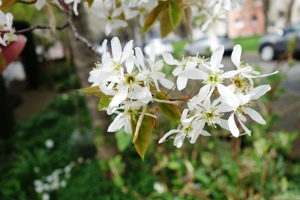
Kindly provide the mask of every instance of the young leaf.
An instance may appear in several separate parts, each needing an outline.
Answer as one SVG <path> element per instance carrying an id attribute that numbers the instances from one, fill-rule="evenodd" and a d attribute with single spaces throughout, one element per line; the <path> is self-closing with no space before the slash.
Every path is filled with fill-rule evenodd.
<path id="1" fill-rule="evenodd" d="M 152 26 L 157 20 L 161 14 L 165 9 L 167 5 L 167 2 L 160 1 L 158 5 L 149 13 L 145 20 L 145 22 L 142 30 L 142 34 L 146 33 Z"/>
<path id="2" fill-rule="evenodd" d="M 143 118 L 142 124 L 141 125 L 139 129 L 138 135 L 134 142 L 134 145 L 138 154 L 140 155 L 143 160 L 144 158 L 144 156 L 147 150 L 151 140 L 152 130 L 153 127 L 155 123 L 155 119 L 152 118 L 152 117 L 145 115 Z M 133 138 L 135 132 L 139 116 L 132 114 L 131 117 L 131 123 L 133 135 Z M 148 109 L 147 112 L 149 112 Z"/>
<path id="3" fill-rule="evenodd" d="M 101 97 L 105 97 L 106 95 L 100 91 L 99 87 L 97 86 L 92 86 L 94 87 L 83 88 L 77 91 L 85 93 L 92 96 Z"/>
<path id="4" fill-rule="evenodd" d="M 0 6 L 0 10 L 3 11 L 11 7 L 20 0 L 2 0 L 2 5 Z"/>
<path id="5" fill-rule="evenodd" d="M 160 27 L 161 37 L 165 37 L 166 36 L 171 32 L 173 31 L 173 28 L 170 17 L 170 9 L 169 9 L 166 7 L 163 11 L 160 21 Z"/>
<path id="6" fill-rule="evenodd" d="M 103 108 L 107 108 L 109 105 L 111 101 L 111 98 L 107 96 L 102 96 L 99 101 L 98 108 L 99 111 L 105 109 Z"/>
<path id="7" fill-rule="evenodd" d="M 165 116 L 172 121 L 176 123 L 180 123 L 181 114 L 176 105 L 164 103 L 157 103 L 160 109 Z M 155 95 L 157 99 L 165 100 L 169 100 L 166 95 L 162 92 L 157 92 Z"/>
<path id="8" fill-rule="evenodd" d="M 177 27 L 180 23 L 182 19 L 183 11 L 180 3 L 170 1 L 169 10 L 170 17 L 171 23 L 173 27 L 173 29 Z"/>
<path id="9" fill-rule="evenodd" d="M 55 15 L 50 5 L 50 4 L 47 3 L 46 6 L 46 12 L 49 24 L 50 27 L 53 32 L 56 32 L 56 20 Z"/>
<path id="10" fill-rule="evenodd" d="M 2 51 L 0 51 L 0 72 L 6 68 L 6 62 L 4 57 Z"/>

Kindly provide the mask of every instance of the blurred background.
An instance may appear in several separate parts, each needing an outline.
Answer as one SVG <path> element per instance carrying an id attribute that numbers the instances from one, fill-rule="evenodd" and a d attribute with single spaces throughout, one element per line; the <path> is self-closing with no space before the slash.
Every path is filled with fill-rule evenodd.
<path id="1" fill-rule="evenodd" d="M 135 151 L 131 136 L 121 131 L 112 134 L 105 132 L 112 119 L 97 109 L 99 99 L 81 94 L 78 89 L 91 86 L 87 81 L 89 74 L 98 58 L 81 43 L 76 40 L 69 29 L 54 32 L 38 29 L 25 34 L 28 40 L 26 47 L 19 59 L 12 63 L 0 77 L 0 127 L 0 199 L 6 200 L 49 199 L 65 200 L 116 199 L 253 199 L 261 200 L 276 199 L 300 199 L 300 61 L 300 1 L 294 0 L 273 1 L 267 0 L 246 0 L 239 9 L 233 10 L 227 15 L 227 22 L 214 24 L 204 33 L 197 21 L 193 22 L 193 38 L 189 38 L 183 24 L 165 39 L 160 38 L 159 25 L 155 25 L 146 35 L 140 35 L 140 29 L 132 21 L 127 28 L 115 31 L 110 35 L 119 37 L 124 43 L 133 38 L 136 46 L 143 47 L 145 55 L 149 54 L 149 46 L 152 42 L 156 48 L 156 55 L 160 57 L 163 52 L 171 53 L 180 60 L 184 55 L 197 55 L 209 56 L 217 45 L 225 45 L 225 56 L 222 62 L 226 70 L 234 68 L 230 57 L 234 44 L 240 44 L 243 49 L 242 59 L 263 73 L 279 70 L 279 74 L 257 80 L 256 84 L 269 83 L 273 89 L 254 105 L 268 123 L 264 126 L 257 124 L 248 124 L 252 131 L 252 137 L 230 138 L 228 133 L 221 130 L 214 131 L 212 137 L 201 137 L 193 146 L 186 142 L 181 149 L 176 149 L 171 141 L 158 145 L 158 141 L 165 132 L 177 126 L 160 116 L 159 130 L 153 132 L 152 141 L 143 161 Z M 103 26 L 99 25 L 95 17 L 85 13 L 85 7 L 79 7 L 80 16 L 73 18 L 79 33 L 87 37 L 98 51 L 102 51 L 101 44 L 104 39 L 111 39 L 103 34 Z M 43 12 L 37 11 L 33 5 L 16 4 L 10 11 L 14 16 L 16 31 L 38 24 L 47 24 L 47 17 Z M 65 16 L 54 10 L 58 27 L 65 24 Z M 171 74 L 173 68 L 167 65 L 164 72 Z"/>

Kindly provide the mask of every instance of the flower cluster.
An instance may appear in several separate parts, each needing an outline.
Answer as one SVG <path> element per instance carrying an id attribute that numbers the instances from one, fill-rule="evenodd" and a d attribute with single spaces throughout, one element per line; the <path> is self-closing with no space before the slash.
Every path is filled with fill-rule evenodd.
<path id="1" fill-rule="evenodd" d="M 3 35 L 0 35 L 0 44 L 4 46 L 7 46 L 10 42 L 15 41 L 17 40 L 17 36 L 14 33 L 15 31 L 13 27 L 12 28 L 13 20 L 13 15 L 10 13 L 8 13 L 4 14 L 0 9 L 0 28 L 4 31 L 5 31 Z M 3 3 L 1 2 L 0 2 L 1 4 Z"/>
<path id="2" fill-rule="evenodd" d="M 253 120 L 261 124 L 266 123 L 257 111 L 252 108 L 252 102 L 259 98 L 272 88 L 268 85 L 262 85 L 255 87 L 253 78 L 268 76 L 278 72 L 262 75 L 256 71 L 249 65 L 241 61 L 241 57 L 242 49 L 240 45 L 236 45 L 230 58 L 237 69 L 224 72 L 222 61 L 224 50 L 224 46 L 218 46 L 212 53 L 210 59 L 198 56 L 193 56 L 184 57 L 181 61 L 174 59 L 172 55 L 168 53 L 163 53 L 163 59 L 168 65 L 175 66 L 172 74 L 177 77 L 177 81 L 176 86 L 170 80 L 166 79 L 166 74 L 162 73 L 163 61 L 161 60 L 155 61 L 155 49 L 152 47 L 150 58 L 145 58 L 142 51 L 139 47 L 132 49 L 132 41 L 128 42 L 122 51 L 121 45 L 119 39 L 115 37 L 111 41 L 112 54 L 106 51 L 107 47 L 107 40 L 104 41 L 102 47 L 104 50 L 101 63 L 96 63 L 96 68 L 91 71 L 89 81 L 93 83 L 92 86 L 98 86 L 107 101 L 106 106 L 101 107 L 110 115 L 117 114 L 117 116 L 108 128 L 108 132 L 114 132 L 124 127 L 126 132 L 131 135 L 133 126 L 132 121 L 134 116 L 142 116 L 146 115 L 156 118 L 153 114 L 147 111 L 146 107 L 155 103 L 172 104 L 176 102 L 167 99 L 159 99 L 155 98 L 157 93 L 161 91 L 160 84 L 169 90 L 177 86 L 178 90 L 182 90 L 186 88 L 188 80 L 200 80 L 200 89 L 198 93 L 187 100 L 187 106 L 182 112 L 177 129 L 171 130 L 164 135 L 159 141 L 159 143 L 164 142 L 170 135 L 175 134 L 174 145 L 178 148 L 182 146 L 184 139 L 188 138 L 191 143 L 195 142 L 199 135 L 208 136 L 212 135 L 206 129 L 207 126 L 214 128 L 218 126 L 231 132 L 234 137 L 238 137 L 245 134 L 251 135 L 251 131 L 244 124 L 248 116 Z M 243 130 L 241 133 L 238 127 L 240 125 Z M 227 120 L 224 116 L 229 116 Z"/>

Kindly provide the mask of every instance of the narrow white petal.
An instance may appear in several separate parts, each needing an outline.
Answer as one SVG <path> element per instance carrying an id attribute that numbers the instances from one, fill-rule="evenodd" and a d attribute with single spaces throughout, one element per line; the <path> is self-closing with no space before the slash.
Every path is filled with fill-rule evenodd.
<path id="1" fill-rule="evenodd" d="M 183 90 L 186 86 L 188 81 L 188 79 L 184 77 L 180 77 L 180 75 L 177 79 L 177 87 L 179 91 Z"/>
<path id="2" fill-rule="evenodd" d="M 183 68 L 181 66 L 177 66 L 172 72 L 173 75 L 176 76 L 177 76 L 182 72 Z"/>
<path id="3" fill-rule="evenodd" d="M 257 87 L 250 91 L 250 94 L 252 94 L 251 97 L 252 100 L 255 100 L 261 97 L 262 96 L 271 89 L 270 85 L 261 85 Z"/>
<path id="4" fill-rule="evenodd" d="M 208 74 L 199 69 L 188 69 L 186 70 L 185 70 L 180 73 L 179 72 L 179 76 L 185 77 L 193 80 L 201 80 L 199 79 L 203 80 L 206 79 L 208 75 L 206 75 Z"/>
<path id="5" fill-rule="evenodd" d="M 118 38 L 119 37 L 113 37 L 111 41 L 112 54 L 115 59 L 115 60 L 120 61 L 121 61 L 122 51 L 122 49 L 120 41 Z"/>
<path id="6" fill-rule="evenodd" d="M 165 141 L 167 137 L 175 133 L 179 133 L 181 131 L 179 130 L 171 130 L 169 131 L 160 139 L 158 143 L 161 143 Z"/>
<path id="7" fill-rule="evenodd" d="M 202 130 L 201 133 L 201 135 L 206 136 L 210 136 L 212 135 L 208 132 L 204 130 Z"/>
<path id="8" fill-rule="evenodd" d="M 117 115 L 113 121 L 109 126 L 107 131 L 110 132 L 115 132 L 121 129 L 124 125 L 126 120 L 124 119 L 126 118 L 121 117 L 125 114 L 122 113 L 118 115 Z"/>
<path id="9" fill-rule="evenodd" d="M 220 118 L 219 121 L 221 122 L 218 123 L 221 127 L 222 128 L 227 130 L 230 131 L 228 123 L 228 121 L 224 119 Z"/>
<path id="10" fill-rule="evenodd" d="M 173 143 L 175 147 L 176 146 L 178 148 L 180 148 L 183 144 L 185 137 L 186 136 L 182 134 L 178 134 L 175 138 Z"/>
<path id="11" fill-rule="evenodd" d="M 140 47 L 136 47 L 135 50 L 135 54 L 138 61 L 140 65 L 144 68 L 145 68 L 144 60 L 144 56 L 142 51 Z"/>
<path id="12" fill-rule="evenodd" d="M 162 54 L 163 58 L 167 64 L 172 65 L 177 65 L 178 64 L 178 60 L 177 62 L 170 53 L 164 53 Z"/>
<path id="13" fill-rule="evenodd" d="M 37 0 L 36 5 L 35 3 L 35 7 L 39 10 L 45 5 L 46 1 L 47 0 Z"/>
<path id="14" fill-rule="evenodd" d="M 238 98 L 230 89 L 225 86 L 221 84 L 218 84 L 217 87 L 221 97 L 224 101 L 226 103 L 234 108 L 237 108 L 239 106 L 240 102 Z"/>
<path id="15" fill-rule="evenodd" d="M 186 65 L 185 69 L 192 69 L 196 67 L 198 65 L 196 64 L 198 63 L 194 62 L 189 61 Z"/>
<path id="16" fill-rule="evenodd" d="M 251 132 L 244 124 L 240 119 L 241 118 L 237 118 L 241 126 L 247 135 L 251 136 Z"/>
<path id="17" fill-rule="evenodd" d="M 132 50 L 133 44 L 133 40 L 129 40 L 131 41 L 127 42 L 124 48 L 122 55 L 121 62 L 126 61 L 124 60 L 132 56 L 133 54 L 133 48 Z"/>
<path id="18" fill-rule="evenodd" d="M 234 137 L 238 137 L 239 135 L 239 130 L 235 122 L 234 115 L 234 113 L 232 113 L 228 120 L 228 123 L 229 129 Z"/>
<path id="19" fill-rule="evenodd" d="M 239 68 L 241 63 L 241 57 L 242 49 L 240 45 L 235 45 L 233 49 L 232 56 L 231 54 L 231 59 L 234 64 L 237 68 Z"/>
<path id="20" fill-rule="evenodd" d="M 250 118 L 260 124 L 265 125 L 266 123 L 266 122 L 261 116 L 258 112 L 253 109 L 249 108 L 245 108 L 243 109 L 250 117 Z"/>
<path id="21" fill-rule="evenodd" d="M 221 75 L 220 74 L 220 78 L 231 78 L 238 74 L 240 72 L 236 70 L 230 70 L 232 71 L 228 71 L 226 72 Z"/>
<path id="22" fill-rule="evenodd" d="M 128 86 L 125 86 L 121 88 L 115 95 L 109 105 L 111 107 L 118 106 L 122 101 L 126 99 L 128 92 Z"/>
<path id="23" fill-rule="evenodd" d="M 175 84 L 171 81 L 165 78 L 160 78 L 162 79 L 159 79 L 160 84 L 164 87 L 168 89 L 169 89 L 173 88 Z"/>
<path id="24" fill-rule="evenodd" d="M 213 52 L 211 58 L 211 62 L 210 60 L 212 71 L 216 71 L 218 68 L 220 64 L 223 57 L 224 51 L 224 46 L 218 46 Z"/>

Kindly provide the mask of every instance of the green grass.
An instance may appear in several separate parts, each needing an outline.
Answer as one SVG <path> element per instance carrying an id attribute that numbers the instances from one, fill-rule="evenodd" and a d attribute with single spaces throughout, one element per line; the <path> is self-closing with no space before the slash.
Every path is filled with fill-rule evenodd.
<path id="1" fill-rule="evenodd" d="M 233 39 L 235 44 L 240 44 L 242 46 L 243 52 L 256 51 L 258 51 L 259 45 L 259 39 L 263 36 L 261 35 L 254 35 L 256 36 L 246 37 L 242 37 Z"/>

